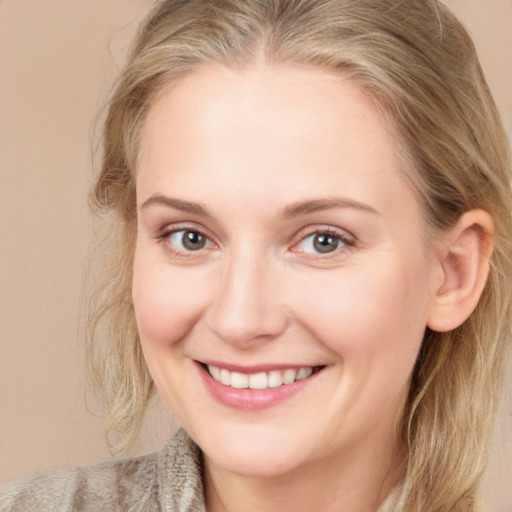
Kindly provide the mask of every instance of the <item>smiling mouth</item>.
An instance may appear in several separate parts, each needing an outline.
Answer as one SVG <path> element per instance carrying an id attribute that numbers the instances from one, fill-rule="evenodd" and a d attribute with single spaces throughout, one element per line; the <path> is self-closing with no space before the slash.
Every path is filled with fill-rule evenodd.
<path id="1" fill-rule="evenodd" d="M 231 371 L 216 366 L 203 364 L 202 365 L 213 379 L 227 387 L 238 389 L 246 389 L 261 390 L 269 388 L 276 388 L 288 385 L 298 381 L 306 379 L 324 368 L 324 366 L 302 367 L 293 369 L 275 370 L 264 372 L 250 373 L 250 374 Z"/>

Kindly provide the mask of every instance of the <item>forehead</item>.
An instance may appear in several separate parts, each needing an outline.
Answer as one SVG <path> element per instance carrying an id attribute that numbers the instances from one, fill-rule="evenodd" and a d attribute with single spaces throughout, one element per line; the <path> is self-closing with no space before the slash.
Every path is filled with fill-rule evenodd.
<path id="1" fill-rule="evenodd" d="M 152 104 L 142 130 L 137 186 L 139 199 L 160 189 L 193 188 L 198 200 L 208 199 L 212 177 L 224 184 L 223 191 L 234 190 L 249 182 L 254 193 L 279 194 L 293 185 L 298 195 L 325 195 L 327 191 L 345 192 L 355 199 L 372 199 L 372 193 L 383 196 L 379 199 L 396 200 L 391 185 L 397 185 L 404 193 L 404 181 L 395 149 L 393 133 L 380 110 L 369 96 L 344 75 L 308 66 L 278 64 L 261 66 L 244 70 L 233 70 L 218 66 L 203 67 L 191 72 L 163 91 Z"/>
<path id="2" fill-rule="evenodd" d="M 232 147 L 237 143 L 247 142 L 246 135 L 256 136 L 260 142 L 264 131 L 272 130 L 271 135 L 285 141 L 284 134 L 309 136 L 313 139 L 319 139 L 336 129 L 335 135 L 340 142 L 349 132 L 353 133 L 361 128 L 374 138 L 388 137 L 389 128 L 372 99 L 342 72 L 334 72 L 311 66 L 285 63 L 281 64 L 262 64 L 257 67 L 238 70 L 212 65 L 202 67 L 186 74 L 163 90 L 153 101 L 144 124 L 142 138 L 146 147 L 153 139 L 166 137 L 172 130 L 174 136 L 211 138 L 211 134 L 231 129 L 236 123 L 240 137 L 231 137 L 229 143 Z M 335 115 L 343 119 L 337 125 L 333 122 Z M 350 117 L 350 124 L 345 122 Z"/>

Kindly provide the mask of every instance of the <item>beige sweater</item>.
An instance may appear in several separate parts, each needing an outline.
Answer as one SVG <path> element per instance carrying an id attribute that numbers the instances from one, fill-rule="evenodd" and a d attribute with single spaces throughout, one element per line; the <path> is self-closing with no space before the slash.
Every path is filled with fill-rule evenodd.
<path id="1" fill-rule="evenodd" d="M 12 482 L 0 488 L 0 512 L 69 512 L 73 511 L 86 512 L 205 512 L 200 452 L 198 448 L 183 430 L 179 430 L 169 441 L 160 452 L 136 457 L 108 461 L 88 466 L 45 471 L 41 471 Z M 390 496 L 378 512 L 392 512 L 396 510 L 394 497 Z"/>

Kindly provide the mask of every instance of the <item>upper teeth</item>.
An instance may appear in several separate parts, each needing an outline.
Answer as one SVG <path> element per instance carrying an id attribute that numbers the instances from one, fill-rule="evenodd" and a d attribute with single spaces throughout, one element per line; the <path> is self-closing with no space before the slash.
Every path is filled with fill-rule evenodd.
<path id="1" fill-rule="evenodd" d="M 231 372 L 223 368 L 216 367 L 211 365 L 206 365 L 211 376 L 216 380 L 227 386 L 240 389 L 248 388 L 253 389 L 262 389 L 278 387 L 284 384 L 291 384 L 292 382 L 304 379 L 310 376 L 313 372 L 313 367 L 305 367 L 298 369 L 275 370 L 267 372 L 262 372 L 251 374 L 247 374 L 236 372 Z"/>

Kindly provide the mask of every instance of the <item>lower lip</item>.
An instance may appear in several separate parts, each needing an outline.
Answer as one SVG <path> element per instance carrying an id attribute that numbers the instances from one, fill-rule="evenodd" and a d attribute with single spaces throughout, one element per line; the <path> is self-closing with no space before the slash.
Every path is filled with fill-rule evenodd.
<path id="1" fill-rule="evenodd" d="M 277 387 L 258 390 L 248 389 L 239 389 L 224 385 L 214 379 L 204 367 L 200 364 L 196 363 L 201 378 L 205 386 L 209 392 L 218 402 L 229 407 L 244 410 L 259 410 L 269 408 L 299 393 L 316 379 L 319 374 L 324 372 L 321 370 L 317 371 L 307 378 Z"/>

